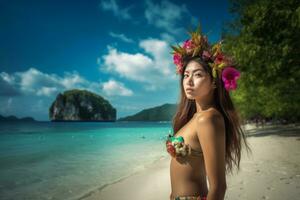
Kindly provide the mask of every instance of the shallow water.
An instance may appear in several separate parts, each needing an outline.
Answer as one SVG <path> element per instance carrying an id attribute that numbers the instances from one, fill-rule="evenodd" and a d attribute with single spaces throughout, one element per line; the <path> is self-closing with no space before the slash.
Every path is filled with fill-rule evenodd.
<path id="1" fill-rule="evenodd" d="M 138 171 L 144 169 L 144 167 L 163 157 L 167 156 L 165 149 L 164 141 L 166 136 L 171 131 L 171 122 L 166 122 L 162 123 L 156 122 L 113 122 L 103 123 L 95 122 L 89 123 L 85 122 L 67 123 L 38 122 L 34 123 L 0 123 L 0 199 L 12 199 L 16 200 L 21 199 L 77 199 L 94 190 L 97 190 L 107 184 L 109 184 Z"/>

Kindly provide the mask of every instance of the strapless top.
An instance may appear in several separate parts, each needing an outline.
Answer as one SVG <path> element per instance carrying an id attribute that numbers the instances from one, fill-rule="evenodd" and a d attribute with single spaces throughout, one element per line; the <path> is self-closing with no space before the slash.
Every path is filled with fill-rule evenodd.
<path id="1" fill-rule="evenodd" d="M 173 136 L 169 135 L 167 140 L 166 143 L 167 152 L 173 157 L 177 157 L 194 156 L 202 156 L 204 152 L 195 150 L 194 149 L 190 147 L 190 145 L 185 143 L 184 140 L 185 139 L 181 136 Z"/>

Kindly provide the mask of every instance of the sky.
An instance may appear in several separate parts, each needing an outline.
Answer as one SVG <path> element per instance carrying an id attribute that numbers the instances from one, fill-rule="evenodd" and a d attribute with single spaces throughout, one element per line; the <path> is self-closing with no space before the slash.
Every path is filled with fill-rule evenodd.
<path id="1" fill-rule="evenodd" d="M 77 0 L 73 1 L 59 0 L 25 0 L 0 0 L 0 114 L 5 116 L 14 115 L 18 117 L 31 116 L 38 120 L 48 120 L 48 109 L 58 94 L 71 89 L 84 89 L 95 93 L 107 99 L 117 110 L 117 118 L 135 114 L 143 109 L 161 105 L 167 103 L 177 103 L 179 99 L 179 77 L 175 74 L 176 68 L 173 64 L 170 45 L 179 44 L 188 38 L 187 30 L 195 29 L 200 22 L 202 32 L 208 36 L 210 42 L 219 41 L 223 24 L 233 18 L 228 11 L 228 2 L 219 0 L 202 1 L 196 0 L 185 1 L 173 0 L 156 1 L 152 0 L 139 1 L 127 0 Z"/>

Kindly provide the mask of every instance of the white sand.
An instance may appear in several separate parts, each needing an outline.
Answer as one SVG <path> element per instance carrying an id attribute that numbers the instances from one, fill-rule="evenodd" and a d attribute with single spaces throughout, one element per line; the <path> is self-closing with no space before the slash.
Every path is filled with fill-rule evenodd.
<path id="1" fill-rule="evenodd" d="M 295 129 L 290 127 L 283 126 L 274 128 L 257 131 L 252 131 L 251 134 L 257 136 L 247 137 L 252 149 L 252 155 L 248 156 L 244 153 L 242 157 L 241 166 L 241 170 L 237 173 L 227 176 L 227 189 L 225 199 L 230 200 L 249 200 L 268 199 L 272 200 L 293 199 L 300 199 L 300 128 Z M 147 200 L 165 200 L 169 199 L 170 189 L 170 180 L 169 171 L 170 157 L 161 160 L 145 170 L 127 178 L 119 182 L 104 188 L 100 191 L 96 191 L 84 199 L 93 200 L 91 199 L 110 200 L 136 200 L 140 199 Z M 279 136 L 281 134 L 286 136 Z"/>

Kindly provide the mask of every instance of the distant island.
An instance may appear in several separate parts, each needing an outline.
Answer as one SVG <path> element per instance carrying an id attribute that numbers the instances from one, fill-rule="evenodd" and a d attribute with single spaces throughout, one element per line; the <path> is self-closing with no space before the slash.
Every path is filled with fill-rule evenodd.
<path id="1" fill-rule="evenodd" d="M 125 117 L 118 119 L 118 121 L 171 121 L 176 111 L 177 105 L 175 104 L 163 104 L 163 105 L 147 109 L 145 109 L 133 115 Z"/>
<path id="2" fill-rule="evenodd" d="M 35 119 L 31 117 L 17 118 L 17 117 L 12 115 L 10 116 L 5 117 L 5 116 L 0 115 L 0 122 L 36 122 L 36 120 Z"/>
<path id="3" fill-rule="evenodd" d="M 99 95 L 86 90 L 72 89 L 74 90 L 69 90 L 64 92 L 63 94 L 59 93 L 49 109 L 49 117 L 51 121 L 111 121 L 116 121 L 116 110 L 110 103 L 110 102 Z"/>

